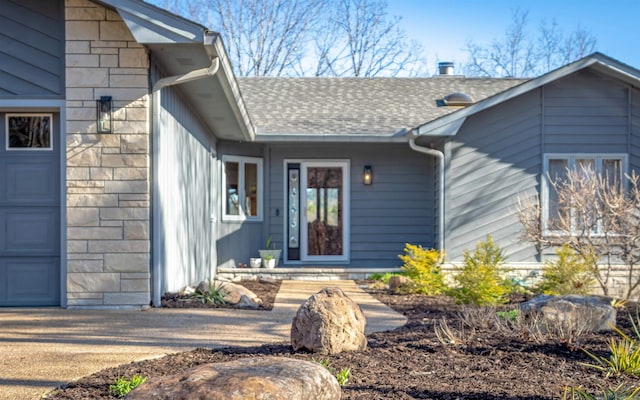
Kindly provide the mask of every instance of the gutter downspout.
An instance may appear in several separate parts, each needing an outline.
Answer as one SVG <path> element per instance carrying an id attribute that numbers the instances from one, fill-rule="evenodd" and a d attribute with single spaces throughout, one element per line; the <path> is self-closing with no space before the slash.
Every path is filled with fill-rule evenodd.
<path id="1" fill-rule="evenodd" d="M 160 292 L 162 281 L 160 274 L 161 260 L 158 250 L 162 244 L 160 227 L 162 219 L 158 205 L 160 204 L 160 196 L 158 188 L 159 184 L 158 168 L 161 164 L 159 148 L 161 95 L 161 89 L 180 84 L 213 76 L 217 73 L 220 65 L 219 57 L 211 58 L 211 63 L 209 67 L 199 69 L 183 74 L 163 78 L 154 83 L 152 90 L 152 107 L 153 111 L 152 120 L 152 142 L 153 148 L 152 157 L 152 182 L 154 186 L 152 204 L 152 271 L 152 283 L 153 287 L 152 302 L 154 307 L 159 307 L 161 304 L 161 294 Z"/>
<path id="2" fill-rule="evenodd" d="M 420 146 L 415 143 L 415 141 L 418 136 L 415 131 L 411 131 L 410 135 L 409 145 L 412 150 L 438 158 L 439 201 L 438 210 L 439 217 L 438 222 L 438 234 L 439 238 L 438 243 L 438 247 L 440 254 L 441 262 L 444 261 L 444 212 L 445 190 L 445 179 L 444 171 L 445 173 L 444 153 L 438 150 Z"/>

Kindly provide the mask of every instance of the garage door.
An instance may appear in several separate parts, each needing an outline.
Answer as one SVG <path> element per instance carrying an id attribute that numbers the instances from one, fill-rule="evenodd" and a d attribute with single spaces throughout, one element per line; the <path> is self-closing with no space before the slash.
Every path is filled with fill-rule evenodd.
<path id="1" fill-rule="evenodd" d="M 58 114 L 46 113 L 0 113 L 0 302 L 0 306 L 37 306 L 60 305 L 60 171 L 58 129 Z"/>

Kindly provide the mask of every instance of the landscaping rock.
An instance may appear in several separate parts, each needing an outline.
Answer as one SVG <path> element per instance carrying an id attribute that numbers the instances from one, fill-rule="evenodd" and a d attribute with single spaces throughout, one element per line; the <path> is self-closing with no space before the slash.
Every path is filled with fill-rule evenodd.
<path id="1" fill-rule="evenodd" d="M 216 288 L 221 287 L 226 293 L 224 297 L 225 302 L 229 304 L 235 305 L 239 303 L 243 295 L 253 302 L 261 305 L 261 301 L 255 293 L 248 289 L 240 285 L 225 281 L 214 280 L 212 285 Z M 197 287 L 197 291 L 202 292 L 209 292 L 209 281 L 204 280 Z"/>
<path id="2" fill-rule="evenodd" d="M 149 400 L 170 400 L 174 399 L 189 400 L 207 399 L 212 400 L 242 400 L 246 399 L 283 400 L 336 400 L 341 398 L 341 389 L 336 379 L 321 365 L 311 362 L 278 357 L 246 358 L 230 362 L 207 364 L 198 366 L 179 374 L 151 379 L 131 392 L 126 398 L 132 400 L 142 399 Z"/>
<path id="3" fill-rule="evenodd" d="M 409 278 L 405 276 L 399 275 L 395 275 L 390 278 L 389 283 L 389 289 L 394 293 L 398 291 L 403 286 L 411 284 L 413 281 Z"/>
<path id="4" fill-rule="evenodd" d="M 324 288 L 324 289 L 310 297 L 307 301 L 300 306 L 293 320 L 291 328 L 291 343 L 294 350 L 305 349 L 314 352 L 326 354 L 336 354 L 346 351 L 362 350 L 366 348 L 367 342 L 364 332 L 365 330 L 366 320 L 358 304 L 344 294 L 340 288 L 334 287 Z"/>
<path id="5" fill-rule="evenodd" d="M 533 313 L 539 313 L 547 324 L 558 324 L 565 328 L 578 328 L 582 330 L 593 332 L 611 331 L 616 322 L 616 310 L 608 303 L 599 297 L 574 295 L 556 296 L 541 295 L 520 305 L 520 310 L 526 315 Z"/>
<path id="6" fill-rule="evenodd" d="M 260 307 L 261 301 L 260 303 L 251 299 L 245 295 L 242 295 L 239 302 L 234 305 L 237 307 L 243 309 L 257 309 Z M 261 299 L 256 299 L 259 300 Z"/>

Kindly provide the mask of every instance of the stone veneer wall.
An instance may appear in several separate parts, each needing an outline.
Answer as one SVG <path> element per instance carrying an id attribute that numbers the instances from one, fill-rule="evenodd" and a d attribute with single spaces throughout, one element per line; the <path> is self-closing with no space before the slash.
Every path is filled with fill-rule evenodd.
<path id="1" fill-rule="evenodd" d="M 136 43 L 130 32 L 117 13 L 87 0 L 65 0 L 66 44 L 67 188 L 67 306 L 148 306 L 150 301 L 150 239 L 149 235 L 150 197 L 148 94 L 149 57 L 145 48 Z M 114 134 L 96 134 L 96 99 L 106 95 L 114 97 Z"/>

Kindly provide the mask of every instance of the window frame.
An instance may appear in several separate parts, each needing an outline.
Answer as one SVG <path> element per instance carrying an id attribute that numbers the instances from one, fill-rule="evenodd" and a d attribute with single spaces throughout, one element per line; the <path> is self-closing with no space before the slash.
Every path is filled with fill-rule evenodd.
<path id="1" fill-rule="evenodd" d="M 549 196 L 551 188 L 551 184 L 549 174 L 549 160 L 566 160 L 569 171 L 574 168 L 576 164 L 576 160 L 593 160 L 595 165 L 596 173 L 600 173 L 602 170 L 603 160 L 619 160 L 621 163 L 621 183 L 625 189 L 627 185 L 624 178 L 628 171 L 628 153 L 545 153 L 543 159 L 543 168 L 541 180 L 541 217 L 542 231 L 544 236 L 553 237 L 565 236 L 563 232 L 558 230 L 552 230 L 548 228 L 549 218 Z M 603 233 L 593 233 L 594 236 L 601 236 Z M 572 225 L 572 235 L 576 233 Z"/>
<path id="2" fill-rule="evenodd" d="M 222 221 L 229 222 L 247 221 L 262 222 L 264 219 L 263 209 L 264 199 L 263 188 L 264 184 L 263 177 L 263 159 L 259 157 L 228 155 L 221 156 L 222 165 L 221 180 L 222 185 L 221 189 L 222 195 L 221 209 Z M 256 190 L 257 198 L 257 215 L 247 215 L 245 211 L 245 202 L 239 202 L 239 211 L 238 215 L 227 214 L 226 205 L 228 201 L 226 164 L 227 162 L 238 163 L 238 195 L 239 199 L 245 199 L 246 195 L 245 190 L 245 164 L 255 164 L 257 167 L 257 186 Z"/>
<path id="3" fill-rule="evenodd" d="M 19 112 L 21 113 L 5 113 L 5 151 L 9 152 L 20 151 L 52 151 L 54 150 L 53 113 L 28 113 L 30 112 L 25 113 Z M 9 120 L 13 117 L 32 117 L 49 118 L 49 147 L 10 147 L 10 133 Z"/>

